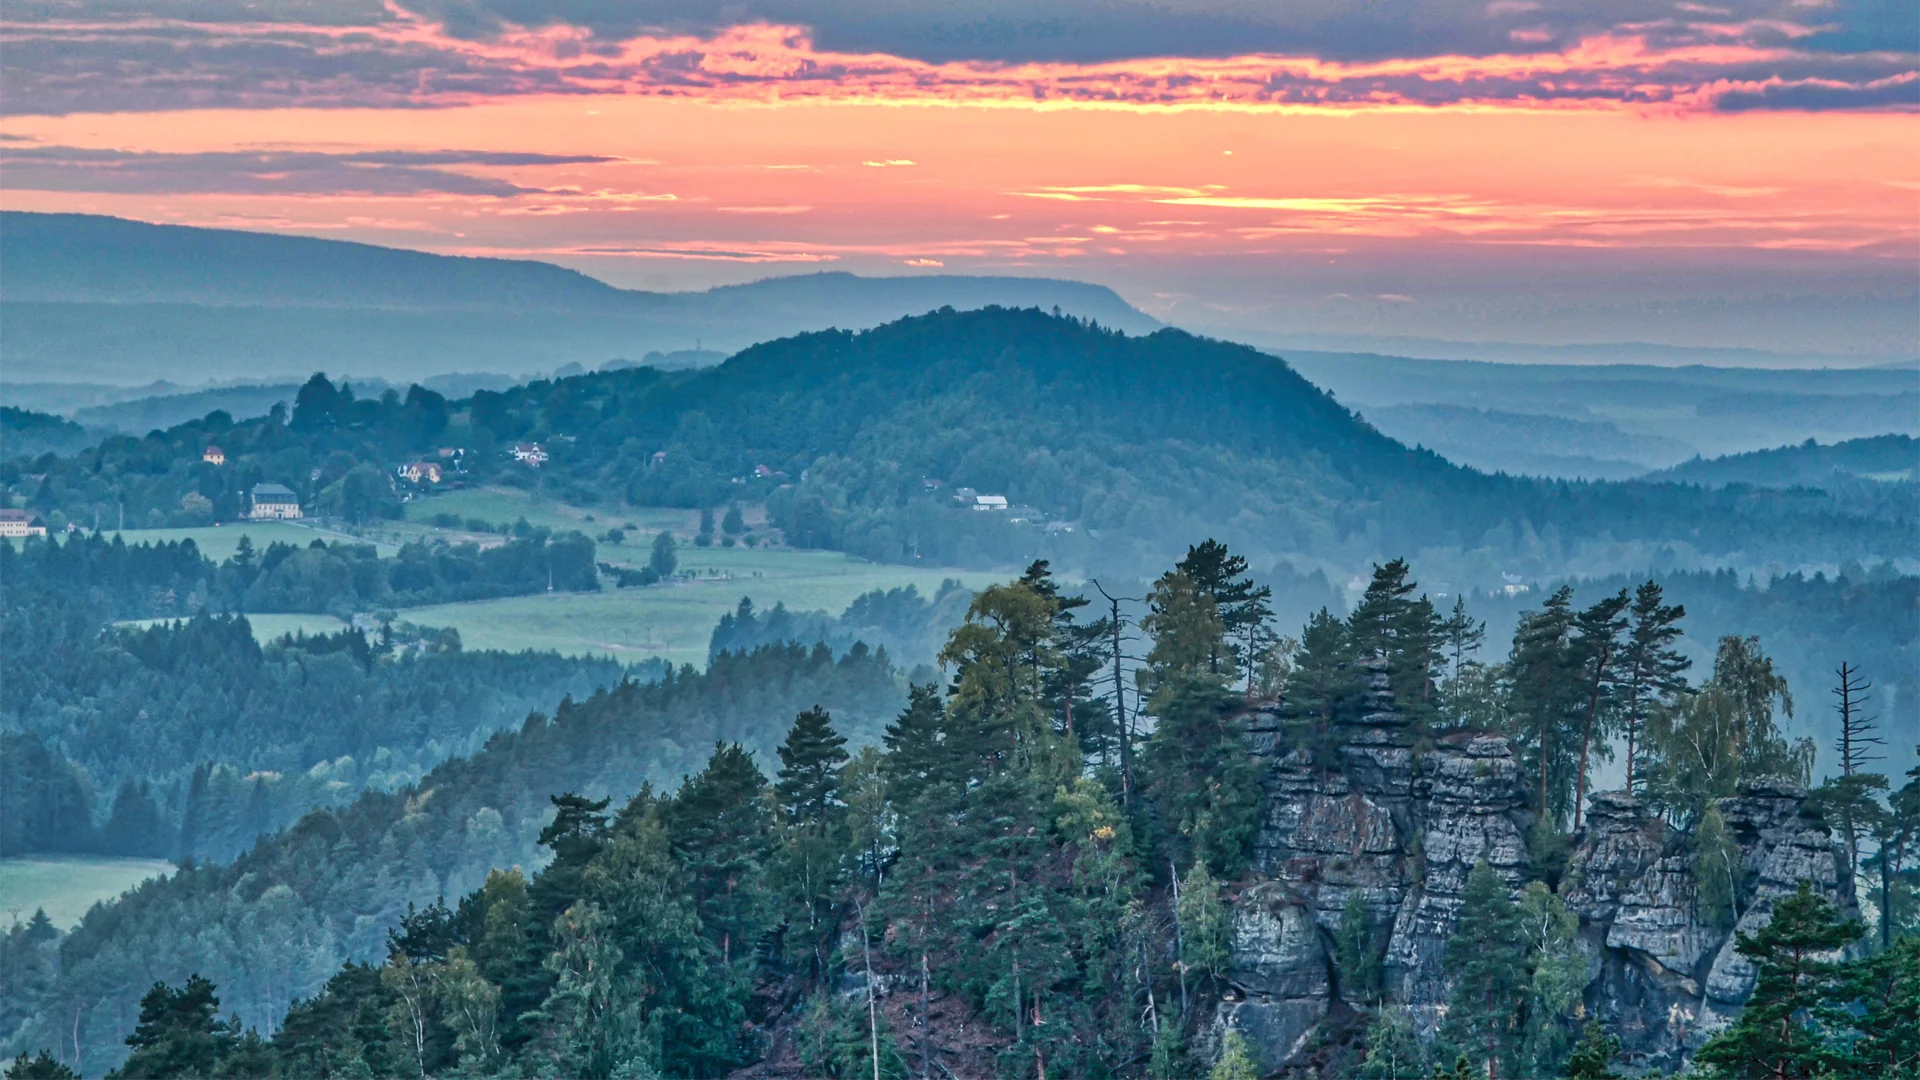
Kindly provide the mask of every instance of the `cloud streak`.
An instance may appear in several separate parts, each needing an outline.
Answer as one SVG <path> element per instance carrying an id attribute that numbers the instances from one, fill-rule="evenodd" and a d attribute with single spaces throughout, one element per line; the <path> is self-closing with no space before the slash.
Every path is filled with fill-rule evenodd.
<path id="1" fill-rule="evenodd" d="M 570 190 L 530 187 L 500 178 L 457 172 L 453 167 L 516 167 L 607 163 L 618 159 L 595 155 L 560 155 L 479 151 L 369 151 L 338 153 L 310 151 L 228 151 L 177 153 L 75 147 L 0 145 L 0 170 L 4 170 L 6 187 L 13 190 L 102 192 L 107 193 L 369 196 L 449 195 L 504 199 L 530 195 L 574 194 Z"/>
<path id="2" fill-rule="evenodd" d="M 17 18 L 0 24 L 9 55 L 8 111 L 45 113 L 215 106 L 440 107 L 527 95 L 645 95 L 760 103 L 812 100 L 1045 107 L 1286 109 L 1471 106 L 1545 107 L 1660 106 L 1688 109 L 1899 109 L 1920 107 L 1920 80 L 1912 50 L 1831 51 L 1818 45 L 1828 26 L 1779 17 L 1661 18 L 1601 24 L 1586 16 L 1546 28 L 1506 26 L 1492 39 L 1455 35 L 1462 51 L 1405 50 L 1403 55 L 1345 57 L 1353 50 L 1323 42 L 1321 52 L 1255 51 L 1217 55 L 1154 54 L 1095 60 L 918 59 L 888 51 L 836 51 L 808 25 L 753 21 L 680 33 L 604 19 L 567 22 L 568 7 L 429 15 L 389 3 L 381 17 L 360 23 L 222 22 L 190 18 Z M 1543 13 L 1508 7 L 1474 16 L 1484 23 Z M 1267 34 L 1250 38 L 1283 46 L 1286 37 Z"/>

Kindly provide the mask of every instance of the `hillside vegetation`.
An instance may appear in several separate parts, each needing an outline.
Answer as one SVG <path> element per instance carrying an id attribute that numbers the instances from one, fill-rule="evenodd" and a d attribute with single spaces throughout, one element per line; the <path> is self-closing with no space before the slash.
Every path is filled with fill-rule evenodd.
<path id="1" fill-rule="evenodd" d="M 1138 570 L 1177 551 L 1181 537 L 1204 531 L 1222 535 L 1261 566 L 1284 558 L 1355 570 L 1385 550 L 1411 550 L 1455 581 L 1497 582 L 1499 573 L 1630 571 L 1662 557 L 1684 564 L 1778 560 L 1787 564 L 1903 554 L 1913 549 L 1911 513 L 1898 507 L 1863 514 L 1820 492 L 1708 492 L 1668 485 L 1546 482 L 1485 476 L 1386 438 L 1275 357 L 1172 330 L 1136 338 L 1039 311 L 991 310 L 926 314 L 862 333 L 809 334 L 753 347 L 714 369 L 676 378 L 642 370 L 533 384 L 471 400 L 472 427 L 497 439 L 548 438 L 560 449 L 541 482 L 564 494 L 613 489 L 641 503 L 712 504 L 754 487 L 761 468 L 797 481 L 767 492 L 769 510 L 794 544 L 837 547 L 876 559 L 1006 563 L 1043 554 L 1062 564 Z M 952 495 L 965 487 L 1032 507 L 1025 529 L 1004 514 L 956 511 Z M 1041 519 L 1075 528 L 1046 534 Z"/>

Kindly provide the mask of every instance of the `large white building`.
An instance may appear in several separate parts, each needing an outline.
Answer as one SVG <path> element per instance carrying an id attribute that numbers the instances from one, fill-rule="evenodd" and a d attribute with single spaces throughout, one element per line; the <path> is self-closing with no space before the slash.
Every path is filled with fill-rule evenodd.
<path id="1" fill-rule="evenodd" d="M 258 484 L 252 489 L 249 517 L 256 520 L 280 520 L 299 519 L 304 516 L 297 494 L 280 484 Z"/>
<path id="2" fill-rule="evenodd" d="M 46 536 L 48 532 L 45 522 L 38 514 L 28 510 L 0 509 L 0 537 Z"/>

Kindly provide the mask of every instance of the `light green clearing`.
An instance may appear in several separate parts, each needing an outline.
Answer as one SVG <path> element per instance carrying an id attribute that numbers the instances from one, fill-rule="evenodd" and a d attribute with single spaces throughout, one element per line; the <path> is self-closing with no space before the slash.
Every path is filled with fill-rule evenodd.
<path id="1" fill-rule="evenodd" d="M 704 667 L 711 632 L 720 616 L 733 610 L 744 595 L 763 611 L 783 602 L 791 610 L 824 610 L 837 616 L 855 598 L 868 591 L 913 585 L 929 598 L 946 578 L 956 578 L 972 589 L 1017 575 L 1015 571 L 977 572 L 875 564 L 833 552 L 688 547 L 680 549 L 681 571 L 695 571 L 697 578 L 644 588 L 616 589 L 610 586 L 597 593 L 556 593 L 409 609 L 399 613 L 402 619 L 425 626 L 457 628 L 466 649 L 549 649 L 572 655 L 600 654 L 631 661 L 654 657 Z"/>
<path id="2" fill-rule="evenodd" d="M 265 643 L 289 634 L 304 633 L 310 636 L 337 632 L 346 628 L 347 624 L 334 616 L 322 614 L 268 614 L 250 613 L 246 615 L 256 640 Z M 133 627 L 145 627 L 162 623 L 182 621 L 176 618 L 123 620 L 115 625 Z"/>
<path id="3" fill-rule="evenodd" d="M 305 547 L 317 539 L 325 541 L 374 542 L 382 555 L 393 555 L 398 549 L 396 544 L 368 541 L 325 527 L 282 522 L 244 522 L 194 528 L 130 529 L 117 533 L 130 545 L 173 542 L 192 539 L 203 555 L 217 563 L 225 562 L 237 551 L 242 535 L 250 537 L 257 553 L 275 541 Z"/>
<path id="4" fill-rule="evenodd" d="M 164 860 L 99 856 L 63 855 L 33 855 L 0 859 L 0 918 L 25 922 L 36 909 L 43 909 L 57 926 L 71 929 L 96 902 L 115 897 L 151 877 L 171 874 L 175 868 Z"/>
<path id="5" fill-rule="evenodd" d="M 486 487 L 444 492 L 414 499 L 403 507 L 403 521 L 423 525 L 439 514 L 452 514 L 462 519 L 477 518 L 498 526 L 511 525 L 523 517 L 532 525 L 557 530 L 579 529 L 597 537 L 610 528 L 631 524 L 650 535 L 665 528 L 690 538 L 698 530 L 698 511 L 653 507 L 634 507 L 619 504 L 588 508 L 575 507 L 513 488 Z"/>

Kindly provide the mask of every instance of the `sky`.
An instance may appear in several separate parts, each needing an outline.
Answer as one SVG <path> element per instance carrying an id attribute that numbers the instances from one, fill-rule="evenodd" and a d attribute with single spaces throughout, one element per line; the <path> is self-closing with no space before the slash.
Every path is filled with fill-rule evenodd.
<path id="1" fill-rule="evenodd" d="M 12 0 L 0 14 L 0 199 L 8 209 L 72 211 L 349 239 L 448 253 L 536 258 L 568 265 L 623 286 L 673 291 L 797 272 L 1028 274 L 1096 281 L 1171 323 L 1280 344 L 1649 342 L 1866 359 L 1920 354 L 1920 6 L 1877 0 L 1501 0 L 1439 3 L 1236 0 L 745 0 L 281 0 Z"/>

